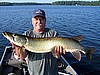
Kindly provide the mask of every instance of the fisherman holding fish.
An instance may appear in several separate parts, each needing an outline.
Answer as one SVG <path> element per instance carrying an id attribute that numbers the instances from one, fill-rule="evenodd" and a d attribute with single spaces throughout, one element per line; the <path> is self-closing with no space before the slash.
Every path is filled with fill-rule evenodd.
<path id="1" fill-rule="evenodd" d="M 20 51 L 20 47 L 16 45 L 13 43 L 12 44 L 14 47 L 17 55 L 20 59 L 24 59 L 26 58 L 27 60 L 28 68 L 30 75 L 58 75 L 58 71 L 57 58 L 58 58 L 64 53 L 65 55 L 66 51 L 62 49 L 64 48 L 63 47 L 58 45 L 59 46 L 55 46 L 54 50 L 52 52 L 42 53 L 38 53 L 32 52 L 25 50 L 24 46 L 23 49 L 23 51 Z M 58 33 L 54 30 L 48 29 L 50 28 L 45 28 L 46 24 L 46 18 L 45 11 L 41 9 L 36 9 L 38 10 L 34 10 L 33 13 L 32 20 L 32 24 L 34 29 L 31 29 L 25 32 L 24 35 L 36 38 L 40 38 L 51 37 L 57 37 L 58 35 Z"/>
<path id="2" fill-rule="evenodd" d="M 87 58 L 88 59 L 90 60 L 92 56 L 93 52 L 94 54 L 95 48 L 93 47 L 85 47 L 79 42 L 82 40 L 83 36 L 75 36 L 70 38 L 66 37 L 57 37 L 58 35 L 59 34 L 55 31 L 48 28 L 45 28 L 46 20 L 46 18 L 44 10 L 38 9 L 33 11 L 32 21 L 33 29 L 31 29 L 25 32 L 24 35 L 8 32 L 3 32 L 3 34 L 12 44 L 14 46 L 16 55 L 22 60 L 25 59 L 27 60 L 28 68 L 30 75 L 58 75 L 58 71 L 57 58 L 59 58 L 63 53 L 65 54 L 66 52 L 70 52 L 76 59 L 80 61 L 81 59 L 81 52 L 85 54 Z"/>

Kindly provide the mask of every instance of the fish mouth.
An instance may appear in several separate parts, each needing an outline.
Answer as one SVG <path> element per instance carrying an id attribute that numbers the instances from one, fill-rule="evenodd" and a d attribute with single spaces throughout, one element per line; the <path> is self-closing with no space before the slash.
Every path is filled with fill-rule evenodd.
<path id="1" fill-rule="evenodd" d="M 6 32 L 2 32 L 3 35 L 6 35 Z"/>
<path id="2" fill-rule="evenodd" d="M 8 32 L 3 32 L 2 34 L 6 36 L 12 35 L 12 33 Z"/>
<path id="3" fill-rule="evenodd" d="M 12 34 L 9 32 L 4 32 L 2 33 L 7 39 L 12 40 L 13 38 Z"/>
<path id="4" fill-rule="evenodd" d="M 2 32 L 2 33 L 5 37 L 7 34 L 6 32 Z"/>

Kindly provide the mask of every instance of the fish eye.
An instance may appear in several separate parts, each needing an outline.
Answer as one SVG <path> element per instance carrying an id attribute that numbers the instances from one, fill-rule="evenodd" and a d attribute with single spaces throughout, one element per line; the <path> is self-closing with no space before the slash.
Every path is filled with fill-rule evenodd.
<path id="1" fill-rule="evenodd" d="M 13 36 L 16 36 L 16 34 L 13 34 Z"/>

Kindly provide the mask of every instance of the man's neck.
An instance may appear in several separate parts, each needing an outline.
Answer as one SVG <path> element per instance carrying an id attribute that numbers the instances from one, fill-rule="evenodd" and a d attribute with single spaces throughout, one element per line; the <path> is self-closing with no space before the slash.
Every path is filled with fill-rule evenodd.
<path id="1" fill-rule="evenodd" d="M 43 33 L 45 31 L 41 30 L 33 30 L 37 33 Z"/>

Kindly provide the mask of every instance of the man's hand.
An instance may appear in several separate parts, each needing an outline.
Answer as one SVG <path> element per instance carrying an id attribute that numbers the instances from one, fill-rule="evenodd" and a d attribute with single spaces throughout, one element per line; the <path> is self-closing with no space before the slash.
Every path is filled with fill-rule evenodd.
<path id="1" fill-rule="evenodd" d="M 15 50 L 16 55 L 19 57 L 20 57 L 20 52 L 19 54 L 20 47 L 16 45 L 13 43 L 11 43 Z"/>
<path id="2" fill-rule="evenodd" d="M 52 53 L 54 56 L 55 57 L 60 58 L 61 55 L 66 53 L 66 52 L 63 48 L 62 46 L 56 46 L 54 50 L 53 49 Z"/>
<path id="3" fill-rule="evenodd" d="M 26 56 L 26 52 L 24 47 L 22 47 L 18 46 L 13 43 L 11 43 L 15 50 L 16 55 L 21 59 L 24 59 Z"/>

